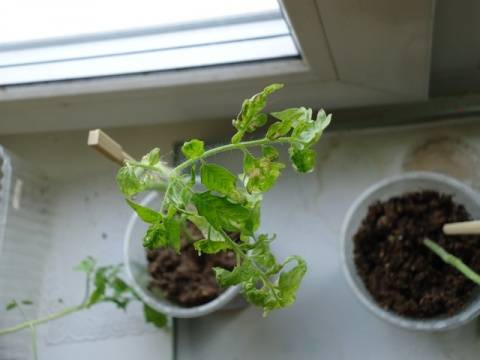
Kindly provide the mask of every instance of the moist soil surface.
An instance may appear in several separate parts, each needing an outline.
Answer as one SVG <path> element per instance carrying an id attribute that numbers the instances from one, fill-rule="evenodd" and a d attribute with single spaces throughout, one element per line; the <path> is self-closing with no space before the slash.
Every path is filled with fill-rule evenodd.
<path id="1" fill-rule="evenodd" d="M 235 265 L 235 254 L 231 251 L 222 251 L 216 254 L 205 254 L 199 255 L 192 245 L 192 241 L 202 239 L 203 237 L 200 231 L 192 224 L 188 223 L 187 230 L 190 236 L 189 241 L 183 236 L 181 249 L 179 254 L 174 249 L 164 248 L 147 251 L 148 269 L 151 276 L 151 280 L 149 285 L 152 290 L 159 289 L 164 296 L 169 300 L 177 304 L 187 307 L 191 307 L 203 304 L 212 300 L 221 294 L 222 290 L 216 281 L 213 267 L 221 267 L 228 270 L 232 270 Z M 234 240 L 236 238 L 230 234 Z"/>
<path id="2" fill-rule="evenodd" d="M 470 220 L 470 216 L 464 207 L 453 202 L 451 196 L 432 191 L 408 193 L 382 202 L 376 202 L 369 207 L 368 212 L 354 238 L 354 258 L 358 273 L 372 296 L 381 307 L 403 316 L 414 318 L 428 318 L 440 315 L 452 315 L 462 309 L 471 299 L 475 285 L 454 268 L 444 262 L 422 243 L 426 237 L 442 246 L 445 250 L 462 259 L 465 263 L 476 271 L 480 271 L 480 236 L 447 236 L 443 234 L 442 227 L 444 223 Z"/>

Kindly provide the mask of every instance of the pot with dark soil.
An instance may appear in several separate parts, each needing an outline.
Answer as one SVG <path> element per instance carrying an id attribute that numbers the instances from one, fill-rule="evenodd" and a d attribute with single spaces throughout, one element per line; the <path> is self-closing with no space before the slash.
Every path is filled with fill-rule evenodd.
<path id="1" fill-rule="evenodd" d="M 186 307 L 193 307 L 205 304 L 217 298 L 223 291 L 217 282 L 213 268 L 220 267 L 230 271 L 234 268 L 236 259 L 233 252 L 228 250 L 213 254 L 205 254 L 199 255 L 197 249 L 196 251 L 192 243 L 203 238 L 202 234 L 193 223 L 188 223 L 185 233 L 189 236 L 182 236 L 182 243 L 180 253 L 170 248 L 161 248 L 147 251 L 148 271 L 151 276 L 149 287 L 153 292 L 159 291 L 167 299 L 173 303 Z"/>
<path id="2" fill-rule="evenodd" d="M 432 173 L 417 172 L 403 175 L 382 181 L 365 191 L 351 208 L 344 223 L 342 237 L 343 242 L 342 257 L 346 277 L 350 285 L 363 304 L 381 318 L 400 326 L 420 330 L 441 330 L 456 327 L 475 317 L 480 312 L 480 299 L 476 285 L 457 270 L 444 262 L 423 243 L 427 238 L 460 259 L 474 271 L 480 271 L 480 236 L 446 236 L 441 229 L 445 223 L 464 221 L 480 217 L 480 196 L 465 184 L 445 176 Z"/>
<path id="3" fill-rule="evenodd" d="M 125 238 L 124 254 L 127 274 L 133 287 L 146 303 L 158 311 L 173 317 L 183 317 L 187 318 L 202 316 L 225 307 L 239 294 L 239 286 L 233 286 L 223 289 L 217 283 L 212 268 L 216 266 L 231 270 L 235 265 L 235 257 L 231 251 L 223 251 L 213 255 L 205 254 L 199 255 L 192 245 L 192 242 L 199 239 L 201 235 L 193 224 L 189 224 L 182 237 L 182 243 L 180 252 L 167 248 L 146 251 L 143 247 L 139 246 L 146 230 L 146 224 L 136 217 L 132 217 L 127 227 Z M 144 204 L 152 206 L 160 201 L 160 196 L 156 193 L 152 193 L 144 199 Z"/>

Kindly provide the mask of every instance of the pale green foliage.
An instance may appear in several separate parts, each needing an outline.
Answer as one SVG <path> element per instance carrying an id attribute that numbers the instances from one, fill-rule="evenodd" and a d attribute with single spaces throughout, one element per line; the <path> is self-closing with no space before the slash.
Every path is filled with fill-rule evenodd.
<path id="1" fill-rule="evenodd" d="M 180 249 L 180 227 L 181 225 L 178 219 L 174 217 L 166 217 L 150 225 L 144 238 L 144 247 L 149 249 L 153 249 L 161 247 L 171 247 L 177 251 L 181 250 Z"/>
<path id="2" fill-rule="evenodd" d="M 263 194 L 273 187 L 286 165 L 279 159 L 279 152 L 271 145 L 284 143 L 289 146 L 288 152 L 294 169 L 301 173 L 311 172 L 315 164 L 315 152 L 313 148 L 331 119 L 321 109 L 314 120 L 312 110 L 302 107 L 288 109 L 270 114 L 277 120 L 265 131 L 265 137 L 257 140 L 243 141 L 245 135 L 261 128 L 267 124 L 267 114 L 263 113 L 269 95 L 284 86 L 279 84 L 272 84 L 243 103 L 240 113 L 233 122 L 236 132 L 229 144 L 205 151 L 203 142 L 195 139 L 185 143 L 181 149 L 187 160 L 174 169 L 159 168 L 160 158 L 149 156 L 150 161 L 143 159 L 141 163 L 127 163 L 119 172 L 117 180 L 130 205 L 142 220 L 150 224 L 144 239 L 144 244 L 146 248 L 171 247 L 179 251 L 181 232 L 189 221 L 196 225 L 204 237 L 192 243 L 198 252 L 211 254 L 225 250 L 234 251 L 238 262 L 232 271 L 215 267 L 217 280 L 221 286 L 240 285 L 246 298 L 253 304 L 262 307 L 266 315 L 271 310 L 290 306 L 295 300 L 296 294 L 306 270 L 306 263 L 297 256 L 290 256 L 282 263 L 278 262 L 269 247 L 273 238 L 265 234 L 257 235 L 260 224 L 260 211 Z M 160 211 L 146 208 L 132 201 L 131 197 L 141 189 L 151 188 L 152 172 L 156 172 L 157 183 L 166 188 Z M 222 166 L 205 161 L 212 155 L 234 149 L 244 151 L 243 170 L 242 174 L 235 174 Z M 261 154 L 255 154 L 249 151 L 250 146 L 261 146 Z M 239 234 L 240 241 L 233 241 L 233 233 Z M 196 179 L 199 174 L 201 186 L 197 186 Z"/>
<path id="3" fill-rule="evenodd" d="M 204 152 L 204 142 L 200 140 L 196 139 L 192 140 L 184 143 L 181 149 L 183 154 L 184 154 L 187 159 L 192 159 L 200 157 Z"/>
<path id="4" fill-rule="evenodd" d="M 119 171 L 116 178 L 117 183 L 121 191 L 127 198 L 146 190 L 152 189 L 163 190 L 163 178 L 169 174 L 164 174 L 160 175 L 159 171 L 165 169 L 160 159 L 160 152 L 158 148 L 154 148 L 151 152 L 144 156 L 139 163 L 127 161 L 123 167 Z"/>
<path id="5" fill-rule="evenodd" d="M 119 308 L 125 310 L 131 301 L 139 301 L 140 299 L 133 289 L 122 279 L 121 275 L 122 265 L 97 266 L 96 261 L 91 257 L 87 257 L 78 264 L 74 269 L 85 273 L 87 278 L 88 287 L 84 305 L 89 308 L 99 303 L 113 303 Z M 159 313 L 150 308 L 145 314 L 145 320 L 152 323 L 158 327 L 164 327 L 166 324 L 166 318 L 164 314 Z M 151 319 L 157 319 L 155 322 Z M 165 319 L 161 322 L 159 319 Z"/>
<path id="6" fill-rule="evenodd" d="M 245 153 L 244 160 L 244 183 L 245 187 L 249 193 L 262 193 L 268 191 L 275 183 L 285 165 L 283 163 L 272 161 L 271 155 L 263 156 L 259 158 L 254 158 L 250 153 Z"/>
<path id="7" fill-rule="evenodd" d="M 159 328 L 165 327 L 167 324 L 168 319 L 167 318 L 164 314 L 157 311 L 146 304 L 145 303 L 143 307 L 144 313 L 144 317 L 146 321 L 146 322 L 151 323 L 155 326 Z"/>
<path id="8" fill-rule="evenodd" d="M 260 112 L 264 109 L 268 95 L 282 88 L 283 84 L 273 84 L 268 86 L 262 91 L 249 99 L 244 100 L 241 110 L 237 118 L 232 121 L 233 126 L 237 129 L 237 133 L 232 138 L 232 143 L 239 143 L 242 139 L 245 133 L 250 133 L 266 124 L 267 120 L 267 114 Z"/>

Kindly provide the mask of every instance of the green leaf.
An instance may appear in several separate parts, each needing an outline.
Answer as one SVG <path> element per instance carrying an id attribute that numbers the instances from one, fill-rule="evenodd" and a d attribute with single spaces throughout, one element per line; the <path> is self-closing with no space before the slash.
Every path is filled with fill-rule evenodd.
<path id="1" fill-rule="evenodd" d="M 243 292 L 247 300 L 253 305 L 262 307 L 264 311 L 263 315 L 265 316 L 272 310 L 281 307 L 279 304 L 278 294 L 277 296 L 278 290 L 274 287 L 268 287 L 264 286 L 260 288 L 257 287 L 254 282 L 250 281 L 243 284 Z"/>
<path id="2" fill-rule="evenodd" d="M 312 110 L 304 107 L 297 108 L 290 108 L 279 112 L 275 112 L 271 113 L 272 116 L 278 119 L 283 122 L 287 122 L 295 126 L 298 122 L 303 121 L 310 120 L 312 116 Z"/>
<path id="3" fill-rule="evenodd" d="M 300 150 L 307 147 L 311 147 L 315 143 L 318 141 L 322 134 L 324 129 L 329 125 L 331 119 L 331 115 L 327 116 L 323 110 L 318 112 L 316 120 L 312 120 L 308 117 L 302 118 L 295 124 L 291 136 L 292 139 L 295 140 L 295 144 L 296 148 Z"/>
<path id="4" fill-rule="evenodd" d="M 271 161 L 270 157 L 255 158 L 248 153 L 245 153 L 244 160 L 244 181 L 246 189 L 250 193 L 260 193 L 268 191 L 275 183 L 281 172 L 281 171 L 285 166 L 281 163 Z"/>
<path id="5" fill-rule="evenodd" d="M 74 270 L 77 271 L 83 272 L 88 274 L 93 272 L 95 268 L 96 264 L 96 260 L 93 257 L 89 256 L 88 257 L 81 261 L 78 265 L 74 267 Z"/>
<path id="6" fill-rule="evenodd" d="M 248 99 L 244 100 L 241 110 L 237 118 L 232 121 L 233 126 L 237 129 L 237 133 L 232 138 L 232 143 L 237 143 L 241 141 L 245 133 L 249 133 L 264 125 L 267 121 L 267 115 L 261 112 L 265 107 L 267 98 L 270 94 L 282 88 L 283 84 L 273 84 L 266 87 L 259 93 Z"/>
<path id="7" fill-rule="evenodd" d="M 148 249 L 156 249 L 162 247 L 160 246 L 165 246 L 166 242 L 165 235 L 165 227 L 163 222 L 157 222 L 150 225 L 144 237 L 143 242 L 143 246 Z"/>
<path id="8" fill-rule="evenodd" d="M 154 149 L 149 152 L 149 153 L 142 157 L 141 163 L 144 164 L 151 166 L 153 166 L 157 164 L 160 160 L 160 149 L 158 148 L 154 148 Z"/>
<path id="9" fill-rule="evenodd" d="M 31 300 L 23 300 L 22 299 L 21 304 L 29 306 L 34 304 L 35 303 Z"/>
<path id="10" fill-rule="evenodd" d="M 135 171 L 135 167 L 129 164 L 127 164 L 120 168 L 117 174 L 116 181 L 120 189 L 125 196 L 129 197 L 134 195 L 142 191 L 143 187 L 138 179 Z"/>
<path id="11" fill-rule="evenodd" d="M 161 214 L 158 212 L 149 208 L 143 206 L 130 200 L 131 199 L 126 199 L 127 202 L 130 206 L 136 212 L 139 217 L 139 218 L 148 223 L 153 223 L 159 221 L 160 218 L 161 220 Z"/>
<path id="12" fill-rule="evenodd" d="M 194 139 L 184 143 L 181 149 L 182 153 L 184 154 L 187 159 L 193 159 L 202 156 L 205 151 L 204 148 L 204 142 L 200 140 L 196 139 Z"/>
<path id="13" fill-rule="evenodd" d="M 262 148 L 262 153 L 263 157 L 267 158 L 270 160 L 274 161 L 278 159 L 279 158 L 279 154 L 276 148 L 272 146 L 268 145 L 263 145 Z"/>
<path id="14" fill-rule="evenodd" d="M 129 198 L 145 190 L 154 189 L 162 190 L 164 186 L 159 172 L 153 170 L 140 167 L 132 163 L 127 162 L 118 172 L 116 178 L 117 185 L 124 195 Z"/>
<path id="15" fill-rule="evenodd" d="M 304 260 L 297 256 L 289 256 L 284 263 L 285 265 L 293 261 L 297 263 L 294 267 L 287 271 L 281 272 L 278 285 L 280 291 L 280 295 L 282 299 L 282 306 L 288 306 L 294 303 L 296 298 L 296 294 L 302 280 L 307 270 L 306 264 Z"/>
<path id="16" fill-rule="evenodd" d="M 181 225 L 177 218 L 173 217 L 172 218 L 168 218 L 164 220 L 166 235 L 167 242 L 165 246 L 171 247 L 172 248 L 179 252 L 181 244 L 180 243 L 180 235 Z"/>
<path id="17" fill-rule="evenodd" d="M 297 127 L 300 122 L 304 122 L 310 120 L 312 114 L 312 110 L 302 107 L 300 108 L 291 108 L 278 112 L 271 113 L 272 116 L 280 120 L 271 125 L 267 132 L 266 137 L 269 139 L 273 140 L 286 135 L 293 128 Z"/>
<path id="18" fill-rule="evenodd" d="M 114 290 L 116 294 L 121 294 L 129 290 L 129 286 L 120 278 L 116 277 L 112 283 L 112 285 L 111 285 Z"/>
<path id="19" fill-rule="evenodd" d="M 222 287 L 233 286 L 241 283 L 242 282 L 251 280 L 252 278 L 256 276 L 255 270 L 253 269 L 250 261 L 247 258 L 241 265 L 237 266 L 231 271 L 222 268 L 214 267 L 213 269 L 215 273 L 218 284 Z"/>
<path id="20" fill-rule="evenodd" d="M 95 274 L 94 282 L 95 288 L 89 299 L 89 306 L 91 306 L 101 301 L 102 301 L 103 298 L 106 292 L 108 280 L 107 278 L 107 274 L 108 268 L 106 267 L 101 267 L 99 268 L 98 268 Z"/>
<path id="21" fill-rule="evenodd" d="M 307 148 L 302 150 L 293 148 L 295 147 L 289 147 L 289 153 L 292 164 L 295 170 L 301 173 L 308 173 L 313 171 L 315 165 L 316 159 L 316 153 L 311 149 Z"/>
<path id="22" fill-rule="evenodd" d="M 289 121 L 285 121 L 283 122 L 276 122 L 271 125 L 267 131 L 266 136 L 269 140 L 274 140 L 286 135 L 291 129 L 293 124 Z"/>
<path id="23" fill-rule="evenodd" d="M 231 139 L 231 141 L 233 144 L 237 144 L 237 143 L 241 142 L 242 139 L 244 135 L 244 133 L 243 131 L 239 131 L 233 135 Z"/>
<path id="24" fill-rule="evenodd" d="M 90 307 L 102 301 L 106 291 L 106 283 L 100 285 L 97 285 L 90 296 L 90 297 L 88 301 L 88 307 Z"/>
<path id="25" fill-rule="evenodd" d="M 183 177 L 175 177 L 170 179 L 169 188 L 167 196 L 164 200 L 167 206 L 172 203 L 179 209 L 185 209 L 191 200 L 192 190 L 191 176 L 185 176 Z"/>
<path id="26" fill-rule="evenodd" d="M 286 266 L 290 263 L 295 261 L 296 265 L 289 270 L 281 272 L 277 282 L 266 284 L 264 278 L 260 287 L 257 277 L 253 277 L 243 281 L 242 285 L 245 296 L 248 301 L 255 305 L 263 308 L 265 317 L 272 310 L 289 306 L 295 301 L 296 295 L 301 282 L 306 271 L 306 264 L 302 259 L 296 256 L 292 256 L 287 258 L 285 262 L 281 265 L 275 264 L 274 266 L 272 260 L 268 260 L 270 265 L 271 263 L 276 274 L 282 267 Z M 269 275 L 274 275 L 270 271 Z"/>
<path id="27" fill-rule="evenodd" d="M 143 309 L 144 311 L 144 317 L 146 322 L 152 324 L 158 328 L 162 328 L 166 326 L 168 321 L 167 317 L 164 314 L 157 311 L 146 304 L 144 303 Z"/>
<path id="28" fill-rule="evenodd" d="M 236 176 L 229 171 L 225 168 L 221 166 L 214 164 L 204 164 L 201 168 L 201 181 L 204 186 L 209 190 L 214 191 L 227 196 L 231 199 L 237 202 L 241 202 L 243 200 L 243 196 L 239 192 L 236 187 Z"/>
<path id="29" fill-rule="evenodd" d="M 254 260 L 257 264 L 261 266 L 265 272 L 276 273 L 281 268 L 277 263 L 275 258 L 270 249 L 270 243 L 273 239 L 269 239 L 267 235 L 263 234 L 258 236 L 250 255 Z"/>
<path id="30" fill-rule="evenodd" d="M 227 242 L 223 241 L 216 241 L 205 239 L 197 241 L 193 244 L 195 248 L 199 253 L 214 254 L 220 251 L 226 250 L 230 249 L 230 248 Z"/>
<path id="31" fill-rule="evenodd" d="M 249 209 L 239 204 L 231 203 L 228 199 L 214 195 L 207 191 L 202 193 L 197 193 L 192 196 L 192 201 L 196 207 L 199 214 L 202 216 L 218 231 L 222 230 L 236 232 L 241 232 L 247 234 L 252 234 L 258 226 L 259 220 L 258 221 L 259 214 L 252 209 Z"/>
<path id="32" fill-rule="evenodd" d="M 174 217 L 172 218 L 167 218 L 163 219 L 163 222 L 157 222 L 150 225 L 144 238 L 143 245 L 145 248 L 152 249 L 156 249 L 162 247 L 170 247 L 174 249 L 178 252 L 180 249 L 180 222 Z"/>
<path id="33" fill-rule="evenodd" d="M 16 301 L 14 300 L 10 301 L 6 306 L 5 308 L 8 312 L 9 311 L 17 307 L 18 305 Z"/>
<path id="34" fill-rule="evenodd" d="M 213 241 L 224 241 L 224 238 L 222 234 L 214 228 L 212 226 L 203 216 L 193 215 L 191 215 L 186 218 L 190 221 L 200 230 L 205 239 L 209 239 Z"/>
<path id="35" fill-rule="evenodd" d="M 298 146 L 298 142 L 305 147 L 308 147 L 312 145 L 317 142 L 320 137 L 322 133 L 322 123 L 310 120 L 308 121 L 299 123 L 294 129 L 291 136 L 296 141 Z"/>
<path id="36" fill-rule="evenodd" d="M 122 192 L 127 198 L 145 190 L 152 189 L 157 189 L 162 190 L 165 182 L 161 181 L 161 176 L 168 176 L 166 168 L 160 161 L 160 150 L 155 148 L 141 158 L 143 159 L 138 163 L 134 161 L 126 161 L 124 165 L 120 169 L 117 174 L 116 180 L 119 187 Z"/>
<path id="37" fill-rule="evenodd" d="M 331 121 L 332 116 L 330 113 L 328 116 L 322 108 L 319 112 L 318 110 L 316 121 L 320 123 L 320 124 L 323 131 L 326 127 L 328 127 Z"/>

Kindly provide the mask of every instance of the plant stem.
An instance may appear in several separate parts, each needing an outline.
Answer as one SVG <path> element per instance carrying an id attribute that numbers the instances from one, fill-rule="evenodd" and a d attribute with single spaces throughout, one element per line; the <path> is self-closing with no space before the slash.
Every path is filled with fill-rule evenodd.
<path id="1" fill-rule="evenodd" d="M 240 142 L 235 144 L 229 144 L 217 147 L 206 151 L 199 157 L 187 160 L 179 165 L 173 169 L 173 173 L 179 173 L 193 164 L 198 161 L 220 153 L 228 151 L 256 146 L 273 144 L 278 143 L 291 143 L 293 140 L 289 137 L 282 137 L 277 139 L 273 140 L 266 138 L 256 140 Z"/>
<path id="2" fill-rule="evenodd" d="M 44 323 L 54 320 L 58 319 L 67 315 L 87 308 L 87 303 L 83 303 L 76 306 L 66 308 L 56 313 L 51 314 L 41 318 L 29 321 L 26 321 L 15 326 L 3 329 L 0 329 L 0 336 L 8 334 L 17 332 L 27 328 L 31 328 Z"/>
<path id="3" fill-rule="evenodd" d="M 446 263 L 453 266 L 465 276 L 474 282 L 478 285 L 480 285 L 480 275 L 478 274 L 464 263 L 462 260 L 453 255 L 449 253 L 440 246 L 434 242 L 429 239 L 424 239 L 424 245 L 426 246 L 442 259 Z"/>
<path id="4" fill-rule="evenodd" d="M 187 160 L 180 164 L 172 170 L 165 165 L 162 165 L 162 169 L 136 162 L 135 165 L 164 174 L 168 174 L 169 178 L 166 188 L 164 198 L 168 197 L 173 182 L 176 181 L 176 175 L 180 173 L 182 170 L 186 169 L 194 164 L 198 161 L 202 161 L 206 158 L 220 153 L 238 149 L 245 151 L 249 147 L 279 143 L 291 143 L 294 141 L 289 137 L 283 137 L 273 140 L 266 138 L 249 141 L 240 142 L 236 144 L 229 144 L 217 147 L 206 151 L 199 157 Z M 160 212 L 164 213 L 166 201 L 163 200 Z"/>
<path id="5" fill-rule="evenodd" d="M 169 177 L 172 171 L 172 168 L 165 164 L 161 162 L 158 162 L 155 166 L 141 163 L 141 162 L 134 161 L 130 161 L 130 163 L 134 164 L 136 166 L 149 170 L 155 171 L 163 175 L 167 178 Z"/>

